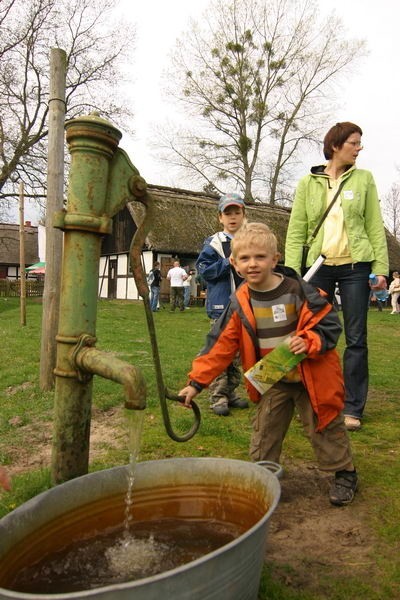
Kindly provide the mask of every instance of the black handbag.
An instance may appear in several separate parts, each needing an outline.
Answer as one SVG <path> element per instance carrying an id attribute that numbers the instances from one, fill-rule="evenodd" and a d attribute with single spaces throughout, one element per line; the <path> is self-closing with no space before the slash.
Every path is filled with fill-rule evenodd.
<path id="1" fill-rule="evenodd" d="M 306 266 L 308 254 L 311 245 L 318 233 L 323 223 L 332 207 L 339 195 L 344 185 L 345 181 L 346 180 L 342 180 L 333 198 L 323 214 L 317 226 L 312 234 L 308 240 L 307 243 L 303 244 L 302 248 L 301 271 L 301 275 L 303 276 L 307 270 L 307 266 Z"/>

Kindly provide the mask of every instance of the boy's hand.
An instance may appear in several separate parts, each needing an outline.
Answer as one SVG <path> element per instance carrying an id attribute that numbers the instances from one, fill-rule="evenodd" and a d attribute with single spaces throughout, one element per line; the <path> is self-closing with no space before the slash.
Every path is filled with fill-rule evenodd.
<path id="1" fill-rule="evenodd" d="M 5 468 L 0 466 L 0 486 L 4 488 L 7 492 L 11 490 L 11 485 L 9 476 Z"/>
<path id="2" fill-rule="evenodd" d="M 292 336 L 289 341 L 289 348 L 293 353 L 297 355 L 298 354 L 307 353 L 307 345 L 306 341 L 302 338 L 298 336 Z"/>
<path id="3" fill-rule="evenodd" d="M 194 398 L 199 393 L 193 386 L 189 385 L 185 387 L 177 394 L 180 396 L 185 398 L 185 400 L 184 404 L 187 408 L 191 407 L 191 402 Z"/>

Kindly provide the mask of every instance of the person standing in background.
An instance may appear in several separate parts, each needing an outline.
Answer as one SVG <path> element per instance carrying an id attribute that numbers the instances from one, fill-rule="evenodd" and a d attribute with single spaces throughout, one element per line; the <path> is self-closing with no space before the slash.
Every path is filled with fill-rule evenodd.
<path id="1" fill-rule="evenodd" d="M 400 314 L 400 306 L 398 302 L 400 295 L 400 275 L 398 271 L 393 271 L 393 279 L 389 286 L 389 293 L 391 296 L 391 302 L 392 310 L 391 314 Z"/>
<path id="2" fill-rule="evenodd" d="M 231 241 L 245 220 L 245 206 L 243 198 L 238 193 L 229 193 L 221 197 L 218 206 L 218 216 L 223 229 L 206 239 L 196 262 L 197 273 L 207 283 L 206 311 L 213 325 L 223 313 L 229 304 L 230 296 L 243 280 L 230 263 Z M 217 377 L 209 387 L 209 398 L 211 408 L 216 415 L 228 417 L 230 408 L 248 408 L 248 402 L 238 397 L 236 390 L 240 383 L 241 375 L 240 360 L 238 355 L 224 372 Z"/>
<path id="3" fill-rule="evenodd" d="M 153 269 L 149 272 L 150 284 L 150 302 L 151 310 L 155 313 L 158 309 L 158 304 L 160 292 L 161 279 L 162 279 L 160 268 L 160 263 L 155 261 Z"/>
<path id="4" fill-rule="evenodd" d="M 187 274 L 185 270 L 180 266 L 179 260 L 175 260 L 173 264 L 173 268 L 169 269 L 167 274 L 167 278 L 170 282 L 171 287 L 170 292 L 170 310 L 174 313 L 176 306 L 178 306 L 180 311 L 184 311 L 184 296 L 183 283 L 187 278 Z"/>
<path id="5" fill-rule="evenodd" d="M 356 168 L 356 160 L 363 147 L 361 141 L 362 129 L 350 121 L 335 124 L 327 133 L 324 139 L 324 155 L 328 163 L 311 168 L 311 173 L 300 180 L 296 192 L 287 232 L 285 252 L 285 264 L 300 273 L 304 245 L 309 244 L 307 263 L 309 267 L 322 253 L 327 259 L 311 280 L 312 284 L 326 292 L 331 303 L 337 284 L 341 298 L 346 344 L 343 359 L 345 390 L 345 422 L 347 429 L 353 431 L 360 428 L 368 393 L 368 368 L 367 317 L 370 294 L 369 275 L 373 271 L 378 277 L 378 282 L 371 289 L 386 288 L 386 276 L 388 272 L 388 256 L 386 238 L 377 191 L 373 176 L 369 171 Z M 324 220 L 324 213 L 340 187 L 339 195 Z M 313 238 L 313 233 L 323 220 L 323 224 Z"/>
<path id="6" fill-rule="evenodd" d="M 183 282 L 184 294 L 184 308 L 188 310 L 190 302 L 191 294 L 191 286 L 192 276 L 194 272 L 190 270 L 188 270 L 188 274 L 187 279 Z"/>

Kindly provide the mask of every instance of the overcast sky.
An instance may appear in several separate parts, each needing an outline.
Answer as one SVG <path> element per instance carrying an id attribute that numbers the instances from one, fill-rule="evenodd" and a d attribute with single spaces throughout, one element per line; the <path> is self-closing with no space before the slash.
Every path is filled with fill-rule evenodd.
<path id="1" fill-rule="evenodd" d="M 400 179 L 396 166 L 400 167 L 400 157 L 398 153 L 398 141 L 400 137 L 400 78 L 398 64 L 400 53 L 400 0 L 334 0 L 319 0 L 319 5 L 324 13 L 330 14 L 334 10 L 343 20 L 349 37 L 366 39 L 369 53 L 343 88 L 343 95 L 340 101 L 340 108 L 334 116 L 333 122 L 348 120 L 359 124 L 363 130 L 364 150 L 360 153 L 357 166 L 373 171 L 381 198 L 388 192 L 393 182 Z M 200 19 L 210 0 L 146 0 L 142 2 L 121 1 L 126 17 L 136 24 L 135 53 L 132 62 L 136 80 L 132 92 L 132 103 L 135 116 L 135 139 L 124 134 L 120 146 L 127 151 L 132 161 L 146 180 L 152 184 L 185 186 L 175 179 L 170 178 L 167 168 L 156 161 L 150 143 L 155 122 L 160 122 L 173 116 L 173 108 L 167 103 L 163 89 L 162 73 L 169 63 L 169 54 L 173 48 L 176 40 L 188 26 L 189 18 Z M 318 153 L 304 157 L 304 170 L 298 176 L 307 173 L 311 165 L 323 161 L 323 155 Z"/>
<path id="2" fill-rule="evenodd" d="M 343 96 L 340 100 L 340 108 L 334 116 L 333 124 L 338 121 L 350 120 L 360 125 L 364 132 L 363 139 L 365 147 L 358 160 L 358 166 L 373 171 L 380 195 L 386 194 L 392 183 L 400 178 L 396 171 L 396 163 L 400 168 L 400 158 L 398 154 L 398 141 L 400 137 L 400 77 L 398 66 L 400 55 L 400 0 L 334 0 L 318 0 L 322 11 L 330 15 L 333 10 L 342 18 L 350 37 L 366 39 L 368 45 L 369 55 L 362 60 L 356 72 L 343 87 Z M 127 0 L 126 6 L 131 6 L 130 16 L 137 24 L 136 52 L 133 63 L 137 73 L 136 91 L 133 96 L 135 118 L 136 140 L 132 141 L 125 136 L 121 143 L 145 179 L 152 183 L 169 185 L 168 176 L 152 157 L 149 145 L 154 121 L 169 115 L 171 108 L 167 103 L 162 91 L 161 73 L 168 63 L 168 53 L 173 49 L 176 38 L 187 28 L 189 17 L 200 18 L 209 0 L 151 0 L 134 4 Z M 322 153 L 305 158 L 304 174 L 313 162 L 323 161 Z"/>

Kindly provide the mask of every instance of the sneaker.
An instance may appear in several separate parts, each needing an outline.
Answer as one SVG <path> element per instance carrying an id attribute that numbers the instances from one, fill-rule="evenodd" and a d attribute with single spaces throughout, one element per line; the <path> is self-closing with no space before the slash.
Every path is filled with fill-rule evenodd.
<path id="1" fill-rule="evenodd" d="M 220 404 L 216 404 L 211 406 L 211 408 L 214 413 L 215 414 L 219 416 L 228 416 L 229 414 L 229 408 L 227 404 L 226 403 L 222 403 Z"/>
<path id="2" fill-rule="evenodd" d="M 249 404 L 247 400 L 244 400 L 240 398 L 233 398 L 228 401 L 228 407 L 231 408 L 237 408 L 244 409 L 249 407 Z"/>
<path id="3" fill-rule="evenodd" d="M 348 431 L 355 431 L 360 429 L 361 427 L 361 422 L 358 418 L 350 416 L 345 416 L 344 418 L 345 426 Z"/>
<path id="4" fill-rule="evenodd" d="M 347 471 L 343 470 L 335 473 L 335 478 L 329 493 L 329 499 L 331 503 L 336 506 L 343 506 L 352 502 L 358 485 L 358 479 L 356 471 Z"/>

